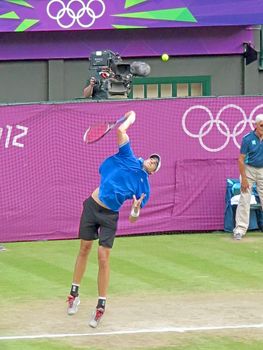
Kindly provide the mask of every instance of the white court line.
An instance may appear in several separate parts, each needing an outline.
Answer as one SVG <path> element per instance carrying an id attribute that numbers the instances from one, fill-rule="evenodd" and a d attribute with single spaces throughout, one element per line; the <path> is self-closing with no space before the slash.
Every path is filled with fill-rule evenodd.
<path id="1" fill-rule="evenodd" d="M 49 334 L 35 335 L 13 336 L 0 336 L 0 340 L 9 340 L 30 339 L 53 338 L 75 337 L 92 336 L 98 336 L 121 335 L 133 334 L 148 333 L 159 333 L 174 332 L 179 333 L 201 331 L 225 330 L 230 329 L 244 329 L 259 328 L 257 329 L 263 328 L 263 324 L 253 324 L 249 325 L 241 325 L 206 327 L 170 327 L 162 328 L 144 329 L 116 331 L 88 333 L 58 334 Z"/>

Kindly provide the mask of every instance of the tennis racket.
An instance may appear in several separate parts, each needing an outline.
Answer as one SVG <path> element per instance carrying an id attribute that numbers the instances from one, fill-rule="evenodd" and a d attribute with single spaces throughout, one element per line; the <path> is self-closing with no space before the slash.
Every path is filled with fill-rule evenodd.
<path id="1" fill-rule="evenodd" d="M 102 138 L 108 133 L 118 124 L 122 122 L 128 117 L 124 116 L 123 116 L 114 122 L 104 122 L 92 125 L 86 130 L 84 134 L 83 139 L 85 143 L 90 144 L 100 140 Z"/>

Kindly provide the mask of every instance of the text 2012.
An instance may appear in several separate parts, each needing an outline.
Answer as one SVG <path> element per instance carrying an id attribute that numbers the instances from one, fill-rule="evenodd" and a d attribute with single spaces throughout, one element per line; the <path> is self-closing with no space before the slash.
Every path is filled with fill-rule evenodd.
<path id="1" fill-rule="evenodd" d="M 7 125 L 3 127 L 0 127 L 0 143 L 4 142 L 4 147 L 7 148 L 12 146 L 17 147 L 23 148 L 24 144 L 22 138 L 23 138 L 27 135 L 28 131 L 28 127 L 26 127 L 21 125 L 17 125 L 11 126 L 12 125 Z"/>

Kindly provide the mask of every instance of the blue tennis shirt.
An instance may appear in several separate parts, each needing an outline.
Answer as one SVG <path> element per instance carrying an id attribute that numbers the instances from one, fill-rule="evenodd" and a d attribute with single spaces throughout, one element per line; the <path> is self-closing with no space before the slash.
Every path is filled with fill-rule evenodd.
<path id="1" fill-rule="evenodd" d="M 256 134 L 255 131 L 251 131 L 251 132 L 244 136 L 242 142 L 240 153 L 246 155 L 245 159 L 245 163 L 251 166 L 256 167 L 258 168 L 263 167 L 263 143 Z"/>
<path id="2" fill-rule="evenodd" d="M 143 168 L 143 158 L 136 158 L 132 150 L 129 142 L 119 147 L 119 152 L 103 161 L 99 169 L 99 171 L 101 178 L 99 189 L 99 199 L 109 208 L 114 211 L 118 212 L 125 200 L 130 199 L 135 195 L 138 200 L 144 192 L 145 196 L 141 204 L 142 208 L 148 201 L 150 194 L 149 175 Z"/>

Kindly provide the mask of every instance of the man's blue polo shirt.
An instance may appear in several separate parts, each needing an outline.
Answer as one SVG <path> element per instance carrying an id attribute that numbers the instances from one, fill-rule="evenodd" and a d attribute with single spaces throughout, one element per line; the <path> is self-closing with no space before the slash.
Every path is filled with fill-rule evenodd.
<path id="1" fill-rule="evenodd" d="M 143 168 L 143 158 L 136 158 L 132 150 L 129 142 L 119 147 L 118 153 L 104 160 L 99 169 L 99 171 L 101 178 L 99 189 L 99 198 L 109 209 L 118 212 L 125 200 L 132 199 L 134 194 L 138 200 L 143 193 L 146 195 L 141 204 L 141 208 L 147 203 L 150 195 L 149 175 Z"/>
<path id="2" fill-rule="evenodd" d="M 255 131 L 251 131 L 251 132 L 244 136 L 242 142 L 240 153 L 246 155 L 245 159 L 245 163 L 251 166 L 256 167 L 258 168 L 263 167 L 263 143 L 256 134 Z"/>

